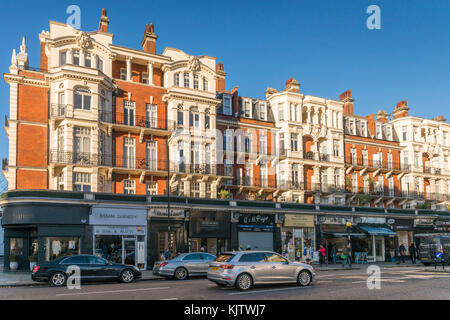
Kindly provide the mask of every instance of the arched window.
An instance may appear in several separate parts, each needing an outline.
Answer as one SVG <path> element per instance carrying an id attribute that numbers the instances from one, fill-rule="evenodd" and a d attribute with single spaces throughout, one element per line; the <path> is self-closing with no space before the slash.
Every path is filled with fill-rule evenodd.
<path id="1" fill-rule="evenodd" d="M 200 128 L 200 115 L 197 107 L 191 107 L 190 110 L 189 117 L 190 123 L 190 127 Z"/>

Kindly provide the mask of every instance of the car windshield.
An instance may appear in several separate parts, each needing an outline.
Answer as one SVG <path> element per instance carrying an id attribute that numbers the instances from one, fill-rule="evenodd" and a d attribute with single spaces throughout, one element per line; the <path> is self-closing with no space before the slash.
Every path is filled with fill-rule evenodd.
<path id="1" fill-rule="evenodd" d="M 233 254 L 223 254 L 221 255 L 214 260 L 216 262 L 228 262 L 232 260 L 235 255 Z"/>

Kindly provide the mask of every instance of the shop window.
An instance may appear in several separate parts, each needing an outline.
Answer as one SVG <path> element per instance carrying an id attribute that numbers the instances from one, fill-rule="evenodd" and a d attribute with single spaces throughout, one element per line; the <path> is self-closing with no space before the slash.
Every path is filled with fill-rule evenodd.
<path id="1" fill-rule="evenodd" d="M 23 239 L 21 238 L 11 238 L 10 241 L 10 255 L 21 256 L 23 255 Z"/>
<path id="2" fill-rule="evenodd" d="M 80 254 L 80 238 L 76 237 L 45 237 L 44 240 L 44 253 L 45 261 L 51 261 L 64 256 Z"/>
<path id="3" fill-rule="evenodd" d="M 164 260 L 162 256 L 164 255 L 165 250 L 169 248 L 169 241 L 168 232 L 158 232 L 158 249 L 159 257 L 163 260 Z M 175 255 L 177 246 L 175 232 L 171 232 L 170 235 L 171 248 L 170 255 L 172 257 Z"/>
<path id="4" fill-rule="evenodd" d="M 122 236 L 118 235 L 95 235 L 95 255 L 116 263 L 122 263 Z"/>

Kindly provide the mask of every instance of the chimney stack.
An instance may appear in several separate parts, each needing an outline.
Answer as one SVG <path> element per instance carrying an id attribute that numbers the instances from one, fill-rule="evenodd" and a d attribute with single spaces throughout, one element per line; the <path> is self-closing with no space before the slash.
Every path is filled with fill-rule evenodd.
<path id="1" fill-rule="evenodd" d="M 156 41 L 158 37 L 154 32 L 154 26 L 152 22 L 150 25 L 146 24 L 144 36 L 142 42 L 141 41 L 142 50 L 149 53 L 156 54 Z"/>
<path id="2" fill-rule="evenodd" d="M 300 85 L 296 79 L 292 78 L 290 78 L 290 79 L 286 81 L 286 85 L 284 91 L 294 92 L 299 93 Z"/>
<path id="3" fill-rule="evenodd" d="M 107 13 L 105 8 L 103 8 L 102 11 L 102 15 L 100 21 L 98 30 L 102 32 L 103 32 L 107 33 L 108 31 L 109 24 L 109 20 L 107 16 Z"/>
<path id="4" fill-rule="evenodd" d="M 217 92 L 221 92 L 225 91 L 225 77 L 226 73 L 224 71 L 223 63 L 217 63 L 216 66 L 216 73 L 218 76 L 217 80 L 216 81 L 216 90 Z"/>
<path id="5" fill-rule="evenodd" d="M 393 112 L 394 118 L 395 119 L 404 117 L 408 117 L 410 108 L 407 105 L 407 100 L 403 100 L 403 101 L 398 102 L 396 107 Z"/>
<path id="6" fill-rule="evenodd" d="M 377 121 L 387 123 L 388 121 L 388 115 L 386 111 L 380 110 L 377 113 Z"/>
<path id="7" fill-rule="evenodd" d="M 347 90 L 341 94 L 340 95 L 340 101 L 344 102 L 343 115 L 353 115 L 353 105 L 354 99 L 353 99 L 351 94 L 351 90 Z"/>

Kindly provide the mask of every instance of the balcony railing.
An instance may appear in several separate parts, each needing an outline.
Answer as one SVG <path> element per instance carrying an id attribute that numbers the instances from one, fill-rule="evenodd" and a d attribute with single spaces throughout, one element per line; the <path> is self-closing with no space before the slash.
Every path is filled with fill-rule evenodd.
<path id="1" fill-rule="evenodd" d="M 61 104 L 51 104 L 51 110 L 50 112 L 52 117 L 56 118 L 63 117 L 68 117 L 68 110 L 67 105 Z"/>
<path id="2" fill-rule="evenodd" d="M 410 166 L 408 165 L 404 165 L 397 162 L 385 161 L 376 160 L 364 158 L 357 158 L 349 156 L 348 155 L 345 159 L 346 164 L 350 164 L 355 166 L 359 166 L 371 168 L 376 169 L 399 170 L 410 170 Z"/>
<path id="3" fill-rule="evenodd" d="M 157 118 L 138 115 L 130 116 L 129 114 L 119 113 L 100 112 L 100 118 L 102 122 L 117 124 L 122 125 L 131 126 L 154 129 L 167 130 L 167 124 L 165 119 L 161 119 Z"/>
<path id="4" fill-rule="evenodd" d="M 434 168 L 428 167 L 424 167 L 423 169 L 423 173 L 431 174 L 436 175 L 441 175 L 442 173 L 442 169 L 440 168 Z"/>
<path id="5" fill-rule="evenodd" d="M 305 158 L 303 159 L 314 160 L 314 152 L 310 151 L 308 152 L 304 152 L 303 157 Z"/>

